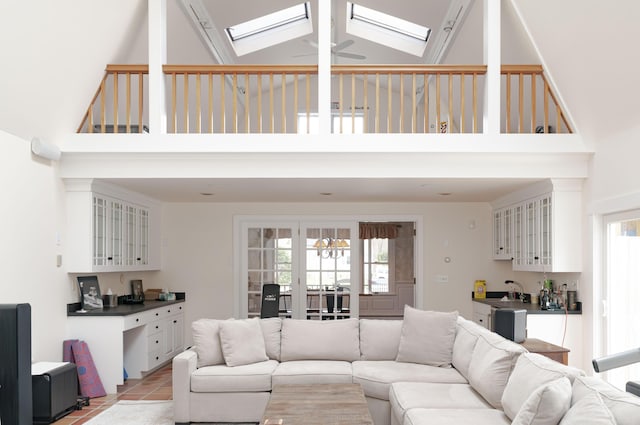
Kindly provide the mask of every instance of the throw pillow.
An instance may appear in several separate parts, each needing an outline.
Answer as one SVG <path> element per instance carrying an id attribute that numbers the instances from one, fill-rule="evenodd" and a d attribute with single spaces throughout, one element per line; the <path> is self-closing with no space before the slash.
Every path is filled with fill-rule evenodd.
<path id="1" fill-rule="evenodd" d="M 452 354 L 455 337 L 458 312 L 447 312 L 423 311 L 405 305 L 404 316 L 396 361 L 422 364 L 443 367 L 450 366 L 452 361 Z"/>
<path id="2" fill-rule="evenodd" d="M 231 367 L 255 363 L 268 360 L 266 353 L 265 344 L 259 319 L 254 317 L 253 319 L 237 320 L 226 321 L 220 324 L 220 337 L 224 358 L 226 365 Z"/>
<path id="3" fill-rule="evenodd" d="M 271 359 L 280 361 L 281 343 L 281 333 L 282 319 L 278 318 L 266 318 L 260 320 L 262 331 L 264 337 L 266 354 Z"/>
<path id="4" fill-rule="evenodd" d="M 360 356 L 359 337 L 359 319 L 355 318 L 338 320 L 308 320 L 282 319 L 281 344 L 281 361 L 306 360 L 322 360 L 353 361 L 359 360 Z"/>
<path id="5" fill-rule="evenodd" d="M 598 377 L 593 376 L 589 377 L 576 377 L 573 386 L 572 404 L 577 404 L 578 401 L 589 394 L 598 393 L 602 400 L 613 416 L 618 425 L 638 425 L 637 417 L 640 418 L 640 398 L 632 394 L 619 389 Z"/>
<path id="6" fill-rule="evenodd" d="M 197 368 L 206 366 L 222 364 L 225 363 L 222 351 L 219 334 L 221 320 L 211 319 L 200 319 L 192 322 L 192 331 L 194 344 L 197 355 Z"/>
<path id="7" fill-rule="evenodd" d="M 539 387 L 529 396 L 518 413 L 513 420 L 512 425 L 557 425 L 570 408 L 571 400 L 572 387 L 568 378 L 562 377 Z"/>
<path id="8" fill-rule="evenodd" d="M 536 353 L 523 353 L 518 359 L 513 371 L 510 375 L 501 400 L 504 412 L 509 418 L 513 420 L 519 411 L 529 395 L 542 385 L 565 376 L 567 376 L 572 384 L 576 376 L 583 376 L 584 372 L 579 369 L 567 366 Z"/>
<path id="9" fill-rule="evenodd" d="M 561 421 L 559 425 L 582 425 L 586 424 L 593 425 L 616 425 L 616 421 L 598 393 L 594 392 L 583 397 L 570 408 Z"/>
<path id="10" fill-rule="evenodd" d="M 397 357 L 402 325 L 402 320 L 360 319 L 360 342 L 361 360 L 393 360 Z"/>

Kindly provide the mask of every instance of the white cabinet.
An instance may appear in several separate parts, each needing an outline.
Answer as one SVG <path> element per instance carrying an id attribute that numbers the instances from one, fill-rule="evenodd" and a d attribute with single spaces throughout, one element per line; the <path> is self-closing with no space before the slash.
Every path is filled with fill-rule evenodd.
<path id="1" fill-rule="evenodd" d="M 509 207 L 496 209 L 493 213 L 494 220 L 493 225 L 493 259 L 500 260 L 511 260 L 513 257 L 513 239 L 514 235 L 513 232 L 514 228 L 513 221 L 513 217 L 514 209 Z"/>
<path id="2" fill-rule="evenodd" d="M 136 194 L 106 184 L 83 180 L 65 181 L 67 188 L 67 239 L 66 262 L 69 272 L 93 272 L 155 270 L 159 269 L 160 249 L 160 220 L 159 205 L 153 201 Z"/>
<path id="3" fill-rule="evenodd" d="M 184 349 L 184 302 L 178 302 L 167 305 L 156 302 L 159 307 L 132 314 L 121 315 L 101 315 L 97 312 L 92 315 L 83 315 L 79 314 L 67 317 L 67 339 L 83 339 L 89 345 L 96 368 L 107 393 L 116 393 L 118 385 L 123 384 L 123 368 L 130 378 L 141 378 L 143 372 L 148 372 L 167 362 Z"/>
<path id="4" fill-rule="evenodd" d="M 473 316 L 472 320 L 478 324 L 492 331 L 492 307 L 489 305 L 473 301 Z"/>
<path id="5" fill-rule="evenodd" d="M 573 179 L 565 180 L 552 180 L 535 185 L 528 189 L 510 195 L 494 203 L 494 238 L 493 259 L 513 259 L 513 270 L 520 271 L 564 272 L 581 272 L 581 218 L 582 214 L 581 201 L 581 182 Z"/>
<path id="6" fill-rule="evenodd" d="M 173 304 L 165 307 L 153 310 L 153 316 L 150 321 L 146 324 L 147 336 L 147 356 L 148 362 L 144 371 L 151 370 L 173 357 L 184 350 L 184 313 L 182 304 Z"/>

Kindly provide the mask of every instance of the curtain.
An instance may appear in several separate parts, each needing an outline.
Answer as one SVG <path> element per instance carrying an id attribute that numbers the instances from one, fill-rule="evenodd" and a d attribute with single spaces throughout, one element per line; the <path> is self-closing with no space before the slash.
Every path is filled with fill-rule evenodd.
<path id="1" fill-rule="evenodd" d="M 359 239 L 394 239 L 398 237 L 398 225 L 393 223 L 359 223 Z"/>

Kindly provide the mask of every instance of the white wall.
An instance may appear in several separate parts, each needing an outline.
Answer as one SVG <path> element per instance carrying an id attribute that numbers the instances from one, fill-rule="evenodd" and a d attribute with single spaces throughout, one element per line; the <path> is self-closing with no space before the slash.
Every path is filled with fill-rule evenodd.
<path id="1" fill-rule="evenodd" d="M 350 215 L 356 216 L 377 215 L 409 215 L 422 217 L 424 230 L 423 241 L 423 257 L 416 260 L 423 266 L 425 284 L 423 304 L 424 309 L 457 310 L 466 317 L 471 317 L 471 294 L 475 279 L 487 279 L 490 289 L 503 290 L 504 280 L 512 277 L 510 263 L 492 261 L 491 256 L 491 217 L 489 205 L 484 203 L 397 203 L 391 204 L 319 203 L 183 203 L 165 205 L 163 217 L 163 268 L 154 281 L 161 287 L 167 287 L 174 291 L 185 291 L 187 298 L 185 322 L 187 329 L 186 344 L 191 344 L 190 323 L 200 317 L 227 318 L 233 315 L 233 215 Z M 449 284 L 435 283 L 434 276 L 448 274 Z M 475 229 L 468 228 L 471 220 L 475 220 Z M 443 261 L 446 256 L 451 258 L 450 264 Z"/>
<path id="2" fill-rule="evenodd" d="M 66 306 L 69 296 L 68 278 L 63 268 L 56 267 L 56 255 L 63 250 L 57 244 L 57 234 L 62 235 L 62 207 L 60 203 L 62 188 L 56 176 L 56 166 L 48 161 L 32 158 L 29 142 L 0 131 L 0 143 L 3 147 L 3 153 L 0 157 L 0 177 L 3 200 L 0 210 L 0 221 L 4 226 L 0 248 L 0 264 L 3 276 L 0 282 L 0 303 L 30 303 L 32 311 L 32 356 L 34 361 L 60 361 L 62 356 L 62 342 L 65 335 Z"/>
<path id="3" fill-rule="evenodd" d="M 596 142 L 596 154 L 591 163 L 590 178 L 586 181 L 584 196 L 586 208 L 584 230 L 589 239 L 584 242 L 584 264 L 587 265 L 582 276 L 583 282 L 583 333 L 585 350 L 589 350 L 585 355 L 586 360 L 603 355 L 596 349 L 591 348 L 599 342 L 593 337 L 599 332 L 600 312 L 599 306 L 593 303 L 601 283 L 601 272 L 604 262 L 600 255 L 602 246 L 602 235 L 598 223 L 602 215 L 640 208 L 640 170 L 637 164 L 640 153 L 640 147 L 637 142 L 640 137 L 640 124 L 630 129 L 612 134 Z"/>

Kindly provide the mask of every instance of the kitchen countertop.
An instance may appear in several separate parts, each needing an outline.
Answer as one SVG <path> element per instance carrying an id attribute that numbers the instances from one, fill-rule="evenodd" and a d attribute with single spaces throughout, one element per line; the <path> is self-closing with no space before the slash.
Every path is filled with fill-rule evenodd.
<path id="1" fill-rule="evenodd" d="M 487 292 L 487 298 L 472 298 L 473 301 L 489 305 L 495 308 L 522 309 L 526 310 L 528 314 L 565 314 L 565 309 L 549 310 L 542 310 L 539 304 L 524 303 L 520 301 L 501 301 L 501 298 L 507 293 L 499 292 Z M 572 311 L 566 311 L 566 314 L 575 315 L 581 315 L 581 303 L 578 303 L 578 310 Z"/>
<path id="2" fill-rule="evenodd" d="M 89 310 L 84 313 L 77 312 L 80 308 L 80 303 L 67 304 L 67 316 L 125 316 L 142 312 L 178 303 L 184 303 L 184 299 L 179 300 L 169 301 L 149 300 L 145 300 L 143 304 L 120 304 L 115 307 L 104 307 L 103 309 Z"/>

